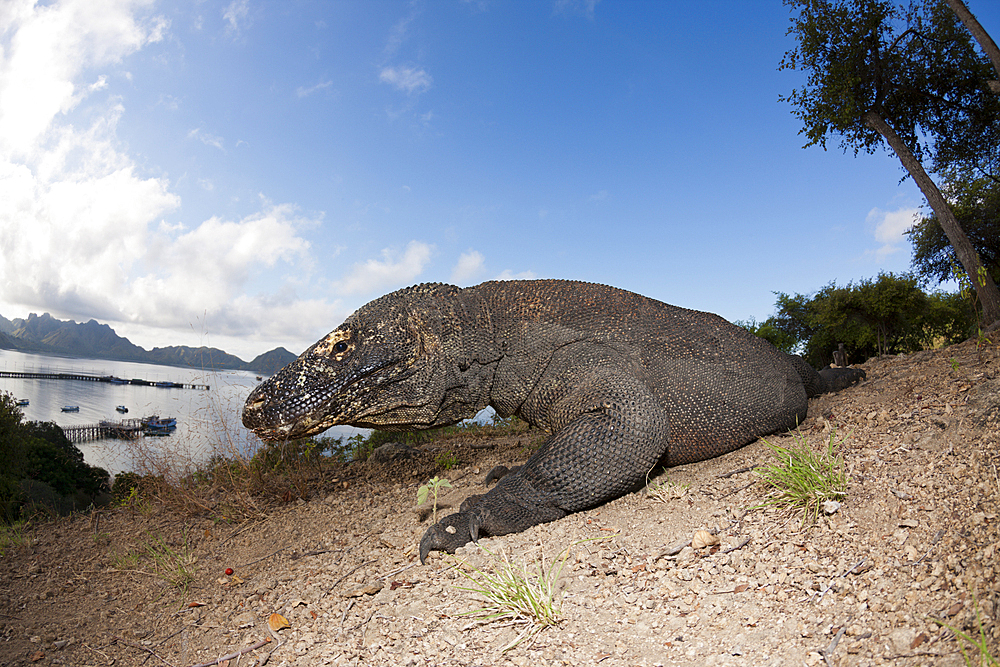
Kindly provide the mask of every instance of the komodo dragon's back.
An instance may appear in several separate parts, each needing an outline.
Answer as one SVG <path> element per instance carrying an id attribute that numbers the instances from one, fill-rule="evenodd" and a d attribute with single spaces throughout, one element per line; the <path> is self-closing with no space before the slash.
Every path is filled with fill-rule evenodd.
<path id="1" fill-rule="evenodd" d="M 490 282 L 464 289 L 442 284 L 417 285 L 382 297 L 357 310 L 344 323 L 251 393 L 244 409 L 244 423 L 266 439 L 301 438 L 338 424 L 400 430 L 436 427 L 469 418 L 489 404 L 502 417 L 515 415 L 552 434 L 527 462 L 472 505 L 432 526 L 421 541 L 421 560 L 432 550 L 452 551 L 482 533 L 494 535 L 516 532 L 610 500 L 636 488 L 656 464 L 675 465 L 716 457 L 776 431 L 792 428 L 806 417 L 807 397 L 848 386 L 864 378 L 863 370 L 827 368 L 819 374 L 805 362 L 713 314 L 680 308 L 613 287 L 568 280 Z"/>

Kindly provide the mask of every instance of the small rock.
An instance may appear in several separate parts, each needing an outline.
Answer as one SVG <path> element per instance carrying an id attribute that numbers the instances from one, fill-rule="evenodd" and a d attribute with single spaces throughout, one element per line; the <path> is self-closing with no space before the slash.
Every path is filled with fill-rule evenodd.
<path id="1" fill-rule="evenodd" d="M 841 503 L 835 500 L 827 500 L 822 503 L 822 507 L 824 514 L 831 515 L 837 512 L 841 507 Z"/>

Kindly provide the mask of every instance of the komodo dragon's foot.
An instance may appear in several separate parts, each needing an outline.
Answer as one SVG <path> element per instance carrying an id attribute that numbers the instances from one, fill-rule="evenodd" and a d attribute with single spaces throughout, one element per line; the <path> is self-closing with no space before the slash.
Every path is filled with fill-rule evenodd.
<path id="1" fill-rule="evenodd" d="M 427 555 L 432 551 L 442 551 L 452 553 L 469 542 L 477 540 L 481 535 L 496 536 L 522 531 L 534 525 L 558 519 L 566 515 L 566 511 L 551 504 L 526 501 L 522 492 L 530 488 L 515 476 L 505 478 L 505 482 L 484 495 L 470 497 L 463 503 L 459 512 L 446 517 L 427 530 L 420 542 L 419 555 L 422 564 L 426 562 Z"/>

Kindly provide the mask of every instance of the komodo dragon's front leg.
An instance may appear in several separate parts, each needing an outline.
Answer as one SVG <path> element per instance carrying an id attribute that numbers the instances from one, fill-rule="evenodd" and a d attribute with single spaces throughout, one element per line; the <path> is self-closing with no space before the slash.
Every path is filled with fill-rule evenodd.
<path id="1" fill-rule="evenodd" d="M 551 428 L 552 436 L 515 472 L 505 477 L 470 508 L 444 518 L 426 532 L 420 543 L 421 563 L 432 550 L 451 552 L 483 534 L 496 536 L 525 530 L 533 525 L 559 519 L 568 513 L 584 510 L 620 496 L 636 488 L 668 450 L 669 428 L 666 414 L 646 387 L 623 371 L 605 371 L 546 405 L 544 399 L 526 417 L 530 423 Z"/>

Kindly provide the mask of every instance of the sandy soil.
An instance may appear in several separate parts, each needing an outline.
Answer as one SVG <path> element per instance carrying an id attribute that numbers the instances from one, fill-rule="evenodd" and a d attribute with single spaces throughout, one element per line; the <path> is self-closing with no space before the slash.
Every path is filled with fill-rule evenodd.
<path id="1" fill-rule="evenodd" d="M 237 523 L 225 522 L 223 498 L 200 513 L 182 513 L 151 503 L 41 525 L 32 532 L 32 544 L 8 552 L 0 564 L 0 665 L 191 665 L 208 663 L 271 640 L 222 664 L 321 665 L 964 665 L 955 635 L 932 619 L 974 634 L 981 623 L 994 656 L 1000 656 L 1000 473 L 1000 354 L 995 347 L 979 358 L 972 343 L 941 350 L 872 360 L 864 365 L 869 378 L 859 386 L 814 400 L 800 434 L 818 450 L 835 431 L 850 479 L 849 494 L 838 511 L 802 528 L 798 515 L 773 509 L 755 509 L 767 492 L 749 468 L 772 458 L 761 441 L 719 459 L 670 469 L 652 482 L 672 482 L 667 494 L 635 493 L 585 513 L 461 549 L 457 557 L 486 572 L 505 554 L 517 562 L 553 559 L 570 550 L 561 578 L 561 620 L 503 653 L 525 626 L 477 620 L 464 614 L 482 605 L 448 557 L 434 556 L 425 567 L 416 560 L 416 544 L 431 520 L 427 508 L 415 506 L 417 486 L 435 474 L 447 475 L 455 488 L 440 502 L 444 511 L 483 489 L 482 479 L 493 464 L 523 460 L 537 434 L 445 443 L 462 463 L 447 472 L 435 468 L 436 451 L 421 450 L 414 458 L 355 464 L 327 474 L 320 492 L 305 500 L 290 491 L 283 502 L 262 500 L 255 518 Z M 172 586 L 149 553 L 150 549 L 179 555 L 194 578 L 185 589 Z M 676 550 L 699 530 L 716 531 L 719 546 Z M 283 615 L 291 626 L 274 632 L 266 625 L 272 613 Z M 770 439 L 785 446 L 795 441 L 788 434 Z"/>

